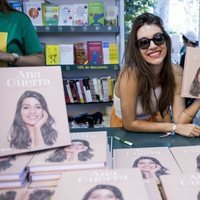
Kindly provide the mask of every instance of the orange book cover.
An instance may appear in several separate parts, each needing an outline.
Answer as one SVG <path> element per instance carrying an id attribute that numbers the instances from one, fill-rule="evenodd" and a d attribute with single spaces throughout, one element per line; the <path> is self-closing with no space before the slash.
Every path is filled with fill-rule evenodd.
<path id="1" fill-rule="evenodd" d="M 183 74 L 183 78 L 182 87 L 181 96 L 185 97 L 196 98 L 200 98 L 200 58 L 200 48 L 194 47 L 187 47 L 186 52 L 184 68 Z"/>
<path id="2" fill-rule="evenodd" d="M 48 67 L 43 66 L 39 67 L 32 67 L 0 68 L 0 90 L 2 94 L 0 100 L 1 119 L 0 124 L 1 129 L 0 152 L 0 156 L 3 156 L 27 152 L 31 152 L 39 150 L 48 149 L 71 144 L 67 113 L 66 108 L 63 84 L 62 75 L 60 66 L 56 66 Z"/>
<path id="3" fill-rule="evenodd" d="M 133 169 L 107 169 L 89 170 L 65 172 L 62 176 L 53 196 L 52 195 L 52 200 L 75 200 L 103 199 L 130 200 L 134 199 L 145 200 L 149 199 L 146 190 L 144 182 L 142 178 L 141 172 L 137 168 Z M 69 190 L 65 188 L 73 188 L 73 190 Z"/>

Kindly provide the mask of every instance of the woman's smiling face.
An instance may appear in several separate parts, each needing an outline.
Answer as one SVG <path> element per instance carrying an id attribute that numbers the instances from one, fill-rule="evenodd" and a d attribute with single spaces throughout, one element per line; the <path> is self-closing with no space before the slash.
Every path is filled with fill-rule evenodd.
<path id="1" fill-rule="evenodd" d="M 30 126 L 34 126 L 42 117 L 43 113 L 43 110 L 41 105 L 39 101 L 36 99 L 32 97 L 27 97 L 29 98 L 24 99 L 22 103 L 21 110 L 21 116 L 24 123 Z"/>
<path id="2" fill-rule="evenodd" d="M 146 62 L 152 65 L 162 65 L 165 58 L 167 54 L 167 46 L 165 41 L 165 43 L 161 45 L 156 45 L 151 39 L 150 45 L 148 49 L 139 49 L 142 56 Z M 155 34 L 158 33 L 162 33 L 162 31 L 158 26 L 153 24 L 151 25 L 144 24 L 143 26 L 138 29 L 137 36 L 137 40 L 141 39 L 142 38 L 152 39 Z"/>
<path id="3" fill-rule="evenodd" d="M 156 165 L 152 160 L 148 159 L 142 159 L 138 162 L 137 167 L 141 169 L 141 171 L 150 171 L 156 168 Z"/>

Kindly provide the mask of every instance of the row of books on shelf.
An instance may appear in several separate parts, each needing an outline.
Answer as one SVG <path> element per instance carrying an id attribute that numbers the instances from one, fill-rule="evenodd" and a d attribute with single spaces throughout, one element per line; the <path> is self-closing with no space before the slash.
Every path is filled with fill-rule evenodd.
<path id="1" fill-rule="evenodd" d="M 117 6 L 113 5 L 104 5 L 104 3 L 100 1 L 84 3 L 77 3 L 71 4 L 67 3 L 60 5 L 50 3 L 46 3 L 42 0 L 32 1 L 24 1 L 23 3 L 19 2 L 11 3 L 11 5 L 19 10 L 21 10 L 29 16 L 34 26 L 40 26 L 91 26 L 96 25 L 117 26 Z M 19 4 L 22 4 L 20 9 Z"/>
<path id="2" fill-rule="evenodd" d="M 66 103 L 80 103 L 101 102 L 107 102 L 112 101 L 113 97 L 113 92 L 115 81 L 111 76 L 106 76 L 102 77 L 96 78 L 83 77 L 68 79 L 70 78 L 64 78 L 63 82 L 64 84 L 65 95 Z"/>
<path id="3" fill-rule="evenodd" d="M 78 42 L 71 44 L 45 44 L 46 65 L 51 65 L 80 64 L 90 64 L 94 65 L 103 64 L 118 64 L 119 62 L 118 46 L 116 43 L 112 43 L 99 41 L 89 41 L 85 42 Z"/>
<path id="4" fill-rule="evenodd" d="M 0 174 L 0 196 L 5 195 L 10 191 L 21 194 L 22 188 L 29 194 L 35 190 L 47 189 L 51 191 L 51 199 L 88 199 L 92 192 L 99 190 L 97 195 L 102 196 L 101 190 L 108 191 L 119 199 L 132 199 L 133 194 L 138 199 L 145 200 L 150 199 L 159 200 L 163 199 L 172 200 L 178 199 L 187 200 L 197 200 L 200 192 L 200 169 L 199 165 L 200 159 L 200 146 L 158 147 L 136 148 L 112 149 L 114 137 L 108 137 L 106 131 L 98 131 L 94 132 L 77 132 L 71 133 L 71 145 L 33 153 L 14 155 L 2 158 L 0 164 L 1 169 Z M 77 188 L 79 192 L 72 190 L 69 188 Z"/>

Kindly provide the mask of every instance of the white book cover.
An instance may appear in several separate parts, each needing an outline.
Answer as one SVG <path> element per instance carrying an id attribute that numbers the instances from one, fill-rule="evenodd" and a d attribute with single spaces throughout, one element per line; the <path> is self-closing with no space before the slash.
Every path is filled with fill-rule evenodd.
<path id="1" fill-rule="evenodd" d="M 78 3 L 74 4 L 74 13 L 73 18 L 74 22 L 73 25 L 76 26 L 87 26 L 88 24 L 88 5 L 83 3 L 77 4 Z"/>
<path id="2" fill-rule="evenodd" d="M 94 168 L 105 168 L 107 159 L 107 131 L 98 131 L 96 132 L 81 132 L 71 133 L 71 145 L 43 152 L 36 154 L 29 164 L 27 169 L 31 172 L 50 172 L 61 171 L 61 172 L 69 170 L 76 170 Z"/>
<path id="3" fill-rule="evenodd" d="M 199 200 L 200 198 L 200 173 L 194 173 L 192 174 L 182 174 L 176 175 L 162 176 L 160 177 L 163 190 L 162 190 L 164 198 L 164 199 L 171 200 Z"/>
<path id="4" fill-rule="evenodd" d="M 73 44 L 62 44 L 58 45 L 60 46 L 60 63 L 61 65 L 65 65 L 69 64 L 70 65 L 74 64 L 74 55 L 73 46 L 74 48 Z"/>
<path id="5" fill-rule="evenodd" d="M 171 147 L 170 150 L 172 153 L 174 157 L 177 162 L 183 173 L 191 173 L 200 172 L 200 147 L 199 145 L 197 146 L 187 146 Z"/>
<path id="6" fill-rule="evenodd" d="M 130 200 L 134 199 L 141 200 L 149 200 L 146 190 L 142 177 L 141 172 L 137 169 L 100 169 L 98 170 L 91 170 L 79 171 L 67 172 L 63 173 L 63 174 L 54 194 L 52 197 L 52 200 L 80 200 L 99 199 L 103 199 Z M 73 190 L 68 190 L 65 188 L 73 188 Z"/>
<path id="7" fill-rule="evenodd" d="M 113 162 L 114 168 L 139 168 L 143 174 L 143 178 L 146 179 L 152 178 L 156 180 L 158 184 L 160 175 L 178 174 L 182 173 L 171 153 L 168 148 L 169 147 L 149 147 L 147 148 L 138 148 L 118 149 L 114 149 L 113 156 L 114 161 Z"/>
<path id="8" fill-rule="evenodd" d="M 42 14 L 42 2 L 40 1 L 36 1 L 38 2 L 23 2 L 24 10 L 25 14 L 27 14 L 31 20 L 33 25 L 36 26 L 41 26 L 43 25 Z"/>
<path id="9" fill-rule="evenodd" d="M 61 67 L 57 66 L 48 67 L 44 66 L 32 67 L 20 67 L 0 68 L 0 87 L 1 95 L 0 102 L 1 118 L 0 125 L 1 129 L 0 152 L 0 156 L 4 156 L 54 148 L 71 144 L 66 105 L 65 100 L 62 76 Z"/>
<path id="10" fill-rule="evenodd" d="M 63 5 L 59 5 L 59 14 L 58 25 L 61 26 L 72 26 L 73 24 L 73 4 L 67 4 Z"/>

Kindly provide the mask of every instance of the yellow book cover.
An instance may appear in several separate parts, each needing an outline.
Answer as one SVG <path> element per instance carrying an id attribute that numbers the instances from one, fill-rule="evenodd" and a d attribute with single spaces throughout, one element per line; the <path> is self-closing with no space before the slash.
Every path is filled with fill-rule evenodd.
<path id="1" fill-rule="evenodd" d="M 6 48 L 7 44 L 7 37 L 8 33 L 6 32 L 0 32 L 0 42 L 1 40 L 0 45 L 0 50 L 4 52 L 8 51 L 7 50 L 7 46 Z M 0 67 L 6 67 L 7 65 L 8 64 L 2 61 L 0 61 Z"/>
<path id="2" fill-rule="evenodd" d="M 60 46 L 58 45 L 46 45 L 45 48 L 46 61 L 46 65 L 59 65 L 60 63 Z"/>
<path id="3" fill-rule="evenodd" d="M 118 64 L 119 62 L 118 47 L 118 45 L 114 43 L 110 43 L 109 46 L 110 61 L 110 64 Z"/>

